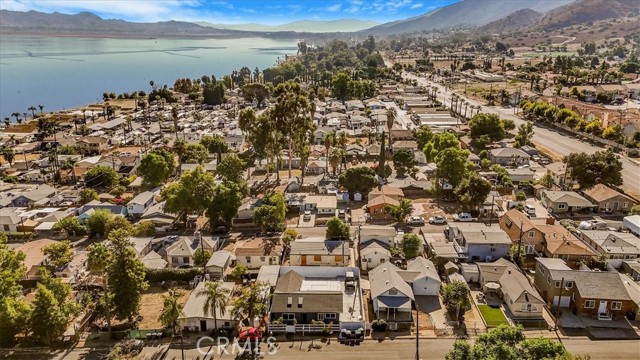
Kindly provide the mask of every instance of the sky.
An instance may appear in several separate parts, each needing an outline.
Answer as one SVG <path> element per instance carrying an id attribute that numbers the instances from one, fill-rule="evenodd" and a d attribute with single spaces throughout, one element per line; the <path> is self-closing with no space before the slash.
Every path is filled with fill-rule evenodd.
<path id="1" fill-rule="evenodd" d="M 121 19 L 138 22 L 151 22 L 171 20 L 192 21 L 207 21 L 213 23 L 237 24 L 242 23 L 281 24 L 299 20 L 318 20 L 357 19 L 384 22 L 402 19 L 423 14 L 437 8 L 460 0 L 283 0 L 108 0 L 0 0 L 0 9 L 19 11 L 33 10 L 50 13 L 55 12 L 70 14 L 86 11 L 94 13 L 103 18 L 110 19 Z"/>

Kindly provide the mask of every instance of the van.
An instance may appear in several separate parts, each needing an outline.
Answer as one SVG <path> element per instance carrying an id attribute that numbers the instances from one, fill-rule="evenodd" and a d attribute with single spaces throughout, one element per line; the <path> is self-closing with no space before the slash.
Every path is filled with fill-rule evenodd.
<path id="1" fill-rule="evenodd" d="M 524 207 L 524 211 L 526 214 L 535 216 L 536 212 L 535 207 L 529 204 L 525 204 Z"/>

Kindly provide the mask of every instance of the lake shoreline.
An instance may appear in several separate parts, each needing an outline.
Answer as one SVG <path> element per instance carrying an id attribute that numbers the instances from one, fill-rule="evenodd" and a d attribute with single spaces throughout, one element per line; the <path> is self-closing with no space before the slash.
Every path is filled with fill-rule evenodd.
<path id="1" fill-rule="evenodd" d="M 154 35 L 132 34 L 117 34 L 93 33 L 89 32 L 75 33 L 39 32 L 25 32 L 21 31 L 17 32 L 6 31 L 2 30 L 0 35 L 13 36 L 37 36 L 48 37 L 71 38 L 117 39 L 135 39 L 142 40 L 165 39 L 174 39 L 197 40 L 214 39 L 225 40 L 251 38 L 265 38 L 277 40 L 300 40 L 303 33 L 295 33 L 284 32 L 280 34 L 272 32 L 259 32 L 261 33 L 250 32 L 246 34 L 186 34 L 172 35 L 168 34 Z M 280 36 L 273 36 L 277 34 Z"/>

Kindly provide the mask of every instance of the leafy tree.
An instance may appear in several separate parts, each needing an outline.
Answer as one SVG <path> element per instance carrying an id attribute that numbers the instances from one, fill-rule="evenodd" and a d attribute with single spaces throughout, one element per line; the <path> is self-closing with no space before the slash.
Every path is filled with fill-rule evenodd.
<path id="1" fill-rule="evenodd" d="M 516 127 L 514 121 L 510 119 L 502 119 L 501 122 L 502 128 L 506 131 L 510 131 L 515 129 Z"/>
<path id="2" fill-rule="evenodd" d="M 176 214 L 199 215 L 209 208 L 210 203 L 214 193 L 215 185 L 215 178 L 210 174 L 205 172 L 201 166 L 197 166 L 194 170 L 183 173 L 178 181 L 164 188 L 161 194 L 166 200 L 164 210 L 170 213 Z"/>
<path id="3" fill-rule="evenodd" d="M 268 292 L 269 285 L 259 281 L 258 281 L 246 287 L 242 288 L 240 296 L 236 297 L 233 302 L 233 313 L 235 318 L 243 320 L 248 318 L 252 323 L 256 316 L 262 316 L 268 309 L 267 303 L 269 291 Z"/>
<path id="4" fill-rule="evenodd" d="M 287 209 L 285 200 L 283 194 L 279 192 L 268 191 L 263 198 L 262 204 L 253 210 L 252 217 L 254 224 L 261 228 L 262 231 L 275 230 L 279 230 L 285 228 L 285 218 Z"/>
<path id="5" fill-rule="evenodd" d="M 92 236 L 97 236 L 101 237 L 107 234 L 107 225 L 113 216 L 113 215 L 109 210 L 103 209 L 96 209 L 94 213 L 90 215 L 86 222 L 86 225 L 89 231 Z"/>
<path id="6" fill-rule="evenodd" d="M 618 142 L 622 141 L 624 138 L 623 128 L 618 124 L 614 124 L 616 125 L 611 125 L 604 129 L 603 133 L 602 131 L 602 136 L 604 139 L 611 140 Z"/>
<path id="7" fill-rule="evenodd" d="M 32 337 L 39 342 L 48 345 L 53 344 L 56 339 L 63 334 L 67 326 L 69 318 L 64 312 L 51 290 L 41 283 L 38 283 L 33 304 L 33 310 L 29 322 L 29 327 L 32 333 Z"/>
<path id="8" fill-rule="evenodd" d="M 107 269 L 107 273 L 109 290 L 113 305 L 114 315 L 119 319 L 127 319 L 130 323 L 138 313 L 140 306 L 142 291 L 146 290 L 148 285 L 145 279 L 145 267 L 141 260 L 139 259 L 127 232 L 123 230 L 115 230 L 110 233 L 109 238 L 109 247 L 112 257 Z"/>
<path id="9" fill-rule="evenodd" d="M 27 303 L 20 299 L 22 295 L 22 288 L 19 283 L 26 270 L 24 265 L 25 253 L 17 251 L 7 245 L 7 234 L 0 232 L 0 346 L 5 346 L 12 345 L 15 341 L 15 335 L 26 330 L 27 319 L 29 318 L 30 307 Z"/>
<path id="10" fill-rule="evenodd" d="M 405 177 L 406 173 L 412 170 L 417 163 L 413 154 L 413 152 L 408 149 L 397 149 L 393 154 L 392 158 L 394 166 L 399 177 Z"/>
<path id="11" fill-rule="evenodd" d="M 168 296 L 163 296 L 163 308 L 161 313 L 158 319 L 164 327 L 171 328 L 175 334 L 179 319 L 183 314 L 183 305 L 179 301 L 182 295 L 179 291 L 171 290 Z"/>
<path id="12" fill-rule="evenodd" d="M 352 167 L 341 173 L 338 179 L 340 186 L 344 187 L 351 193 L 357 193 L 366 194 L 372 190 L 378 183 L 376 176 L 376 172 L 370 167 Z"/>
<path id="13" fill-rule="evenodd" d="M 457 186 L 454 191 L 460 201 L 466 205 L 468 209 L 472 209 L 476 206 L 484 202 L 491 191 L 492 187 L 491 183 L 479 175 L 473 174 L 473 175 L 462 180 Z"/>
<path id="14" fill-rule="evenodd" d="M 73 258 L 73 250 L 71 244 L 69 240 L 65 240 L 54 243 L 47 246 L 43 249 L 43 254 L 48 257 L 48 262 L 52 265 L 57 268 L 62 268 L 66 266 L 70 263 Z"/>
<path id="15" fill-rule="evenodd" d="M 522 191 L 518 191 L 516 195 L 516 201 L 526 201 L 526 194 Z"/>
<path id="16" fill-rule="evenodd" d="M 520 146 L 531 145 L 531 140 L 534 134 L 533 125 L 531 122 L 525 122 L 518 127 L 518 133 L 515 138 L 516 141 Z"/>
<path id="17" fill-rule="evenodd" d="M 539 181 L 539 183 L 545 187 L 545 188 L 550 189 L 553 187 L 554 183 L 555 183 L 552 175 L 548 173 L 547 172 Z"/>
<path id="18" fill-rule="evenodd" d="M 486 136 L 493 142 L 499 141 L 505 138 L 506 133 L 502 123 L 498 115 L 493 114 L 479 113 L 472 117 L 472 118 L 469 122 L 469 129 L 470 127 L 469 135 L 471 139 L 476 140 L 482 136 Z"/>
<path id="19" fill-rule="evenodd" d="M 259 83 L 252 83 L 248 84 L 245 84 L 242 89 L 243 96 L 246 102 L 251 102 L 256 101 L 258 107 L 262 107 L 264 105 L 264 101 L 268 98 L 270 94 L 269 89 L 266 85 Z"/>
<path id="20" fill-rule="evenodd" d="M 0 297 L 0 347 L 9 347 L 15 344 L 15 336 L 20 333 L 26 332 L 27 330 L 31 312 L 31 306 L 23 300 L 11 297 Z"/>
<path id="21" fill-rule="evenodd" d="M 142 221 L 140 222 L 134 226 L 133 233 L 132 231 L 133 236 L 141 237 L 154 236 L 156 235 L 156 231 L 154 223 L 151 221 Z"/>
<path id="22" fill-rule="evenodd" d="M 223 223 L 229 225 L 232 221 L 242 203 L 243 198 L 242 191 L 239 186 L 235 183 L 226 182 L 215 187 L 212 194 L 210 203 L 207 212 L 210 224 L 213 226 Z"/>
<path id="23" fill-rule="evenodd" d="M 433 139 L 434 135 L 430 127 L 425 125 L 421 125 L 416 131 L 416 140 L 418 144 L 418 149 L 424 149 L 424 146 L 428 143 Z"/>
<path id="24" fill-rule="evenodd" d="M 470 292 L 467 284 L 461 281 L 453 281 L 448 284 L 444 285 L 441 290 L 444 304 L 448 312 L 451 317 L 460 321 L 461 319 L 460 315 L 467 311 L 471 307 Z"/>
<path id="25" fill-rule="evenodd" d="M 629 214 L 632 215 L 640 215 L 640 205 L 634 205 L 630 210 Z"/>
<path id="26" fill-rule="evenodd" d="M 219 164 L 222 159 L 222 154 L 229 151 L 229 147 L 223 137 L 218 135 L 210 136 L 206 135 L 201 138 L 200 143 L 210 152 L 208 153 L 217 154 L 217 160 Z"/>
<path id="27" fill-rule="evenodd" d="M 519 345 L 523 355 L 523 359 L 533 360 L 542 359 L 556 359 L 567 352 L 561 343 L 548 338 L 538 337 L 539 338 L 524 339 Z"/>
<path id="28" fill-rule="evenodd" d="M 333 76 L 332 82 L 332 86 L 331 90 L 332 92 L 332 96 L 343 102 L 349 98 L 349 90 L 350 76 L 345 72 L 341 71 Z"/>
<path id="29" fill-rule="evenodd" d="M 293 241 L 294 241 L 298 238 L 299 234 L 296 230 L 292 228 L 287 228 L 284 232 L 281 239 L 283 243 L 287 246 Z"/>
<path id="30" fill-rule="evenodd" d="M 493 164 L 489 169 L 497 174 L 497 179 L 498 183 L 503 185 L 504 186 L 509 186 L 513 183 L 512 182 L 511 178 L 506 169 L 506 168 L 499 164 Z"/>
<path id="31" fill-rule="evenodd" d="M 446 354 L 445 360 L 471 360 L 470 353 L 471 355 L 471 347 L 469 343 L 465 340 L 458 339 L 454 342 L 453 349 Z"/>
<path id="32" fill-rule="evenodd" d="M 525 259 L 526 255 L 525 253 L 524 246 L 520 246 L 520 249 L 518 249 L 518 244 L 514 244 L 510 247 L 509 251 L 508 256 L 510 260 L 514 263 L 519 265 L 523 263 Z M 517 251 L 519 250 L 520 252 Z"/>
<path id="33" fill-rule="evenodd" d="M 184 151 L 181 162 L 189 164 L 198 164 L 202 165 L 207 159 L 208 155 L 208 151 L 203 145 L 199 144 L 185 144 Z"/>
<path id="34" fill-rule="evenodd" d="M 113 187 L 109 193 L 117 197 L 121 197 L 126 191 L 126 187 L 122 185 L 118 185 L 114 187 Z"/>
<path id="35" fill-rule="evenodd" d="M 345 241 L 350 240 L 351 236 L 351 232 L 350 227 L 337 217 L 331 217 L 327 222 L 327 228 L 325 236 L 328 239 L 341 239 Z"/>
<path id="36" fill-rule="evenodd" d="M 384 130 L 381 135 L 381 141 L 380 150 L 377 167 L 377 173 L 379 178 L 386 179 L 390 174 L 385 171 L 386 169 L 385 164 L 386 166 L 386 154 L 385 139 L 385 135 Z"/>
<path id="37" fill-rule="evenodd" d="M 457 137 L 453 133 L 445 132 L 434 134 L 434 135 L 431 141 L 427 142 L 427 144 L 423 147 L 423 151 L 426 157 L 428 162 L 434 162 L 439 154 L 444 150 L 450 148 L 460 148 L 460 143 Z"/>
<path id="38" fill-rule="evenodd" d="M 4 159 L 8 162 L 11 167 L 15 158 L 15 154 L 14 149 L 10 147 L 5 145 L 0 153 Z"/>
<path id="39" fill-rule="evenodd" d="M 239 158 L 237 154 L 233 153 L 225 157 L 222 161 L 218 163 L 216 171 L 219 176 L 226 182 L 239 183 L 243 181 L 243 173 L 247 164 L 243 160 Z"/>
<path id="40" fill-rule="evenodd" d="M 473 171 L 473 164 L 468 159 L 469 152 L 458 148 L 448 148 L 441 151 L 436 160 L 437 168 L 435 173 L 436 179 L 446 179 L 454 188 Z"/>
<path id="41" fill-rule="evenodd" d="M 621 174 L 622 164 L 613 151 L 600 151 L 590 155 L 585 153 L 573 153 L 567 156 L 563 160 L 569 169 L 569 175 L 576 180 L 582 189 L 590 188 L 597 183 L 600 183 L 611 186 L 620 186 L 623 182 Z"/>
<path id="42" fill-rule="evenodd" d="M 422 248 L 422 242 L 418 236 L 418 235 L 412 233 L 408 233 L 403 236 L 402 245 L 402 250 L 404 255 L 406 259 L 412 259 L 418 256 L 422 251 L 421 246 Z"/>
<path id="43" fill-rule="evenodd" d="M 193 259 L 195 266 L 200 267 L 204 267 L 209 260 L 211 258 L 212 254 L 210 251 L 199 248 L 194 252 Z"/>
<path id="44" fill-rule="evenodd" d="M 242 263 L 238 263 L 233 269 L 231 272 L 231 276 L 237 279 L 239 279 L 246 275 L 248 271 L 247 267 L 243 264 Z"/>
<path id="45" fill-rule="evenodd" d="M 215 83 L 208 83 L 204 84 L 203 93 L 204 103 L 208 105 L 219 105 L 223 104 L 226 100 L 225 99 L 225 87 L 222 81 Z"/>
<path id="46" fill-rule="evenodd" d="M 113 168 L 105 166 L 97 166 L 92 168 L 84 174 L 85 185 L 90 188 L 110 189 L 119 183 L 120 176 L 118 174 Z"/>
<path id="47" fill-rule="evenodd" d="M 112 231 L 117 230 L 125 230 L 130 236 L 133 232 L 133 226 L 125 217 L 117 216 L 112 216 L 107 222 L 105 228 L 105 234 L 108 236 Z"/>
<path id="48" fill-rule="evenodd" d="M 138 168 L 138 172 L 143 178 L 144 185 L 149 186 L 156 186 L 165 182 L 170 178 L 174 171 L 175 167 L 173 155 L 169 152 L 164 150 L 154 150 L 148 154 L 142 159 Z"/>
<path id="49" fill-rule="evenodd" d="M 111 304 L 108 283 L 108 277 L 105 273 L 110 265 L 112 259 L 110 251 L 106 244 L 104 242 L 100 243 L 93 243 L 88 247 L 87 260 L 88 269 L 93 272 L 100 274 L 102 279 L 103 297 L 105 304 L 105 316 L 107 323 L 109 334 L 111 331 Z"/>
<path id="50" fill-rule="evenodd" d="M 80 190 L 79 196 L 80 198 L 80 203 L 83 205 L 95 200 L 98 201 L 99 199 L 99 195 L 96 190 L 87 188 Z"/>
<path id="51" fill-rule="evenodd" d="M 223 316 L 226 312 L 226 302 L 230 295 L 230 289 L 225 288 L 222 281 L 206 281 L 203 288 L 199 290 L 196 294 L 197 297 L 205 297 L 203 311 L 205 315 L 212 315 L 214 318 L 214 324 L 216 332 L 218 331 L 217 322 L 217 314 L 219 313 Z"/>
<path id="52" fill-rule="evenodd" d="M 395 220 L 399 223 L 404 222 L 405 218 L 413 213 L 413 205 L 409 199 L 401 199 L 398 206 L 390 205 L 386 205 L 386 210 L 393 216 Z"/>
<path id="53" fill-rule="evenodd" d="M 85 226 L 81 224 L 78 218 L 74 216 L 70 216 L 65 218 L 64 218 L 59 221 L 54 225 L 52 229 L 56 231 L 60 231 L 61 230 L 65 232 L 69 236 L 80 236 L 85 234 L 87 230 Z"/>

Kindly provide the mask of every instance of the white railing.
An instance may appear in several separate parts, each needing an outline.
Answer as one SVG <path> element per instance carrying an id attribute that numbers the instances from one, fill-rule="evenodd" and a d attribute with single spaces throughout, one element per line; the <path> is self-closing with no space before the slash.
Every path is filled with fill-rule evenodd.
<path id="1" fill-rule="evenodd" d="M 338 324 L 329 325 L 329 324 L 324 325 L 320 324 L 298 324 L 294 325 L 276 324 L 269 324 L 267 327 L 267 331 L 275 333 L 299 333 L 303 334 L 310 333 L 333 332 L 340 332 L 340 325 Z"/>
<path id="2" fill-rule="evenodd" d="M 612 320 L 612 316 L 611 312 L 608 311 L 603 313 L 598 313 L 598 320 Z"/>

